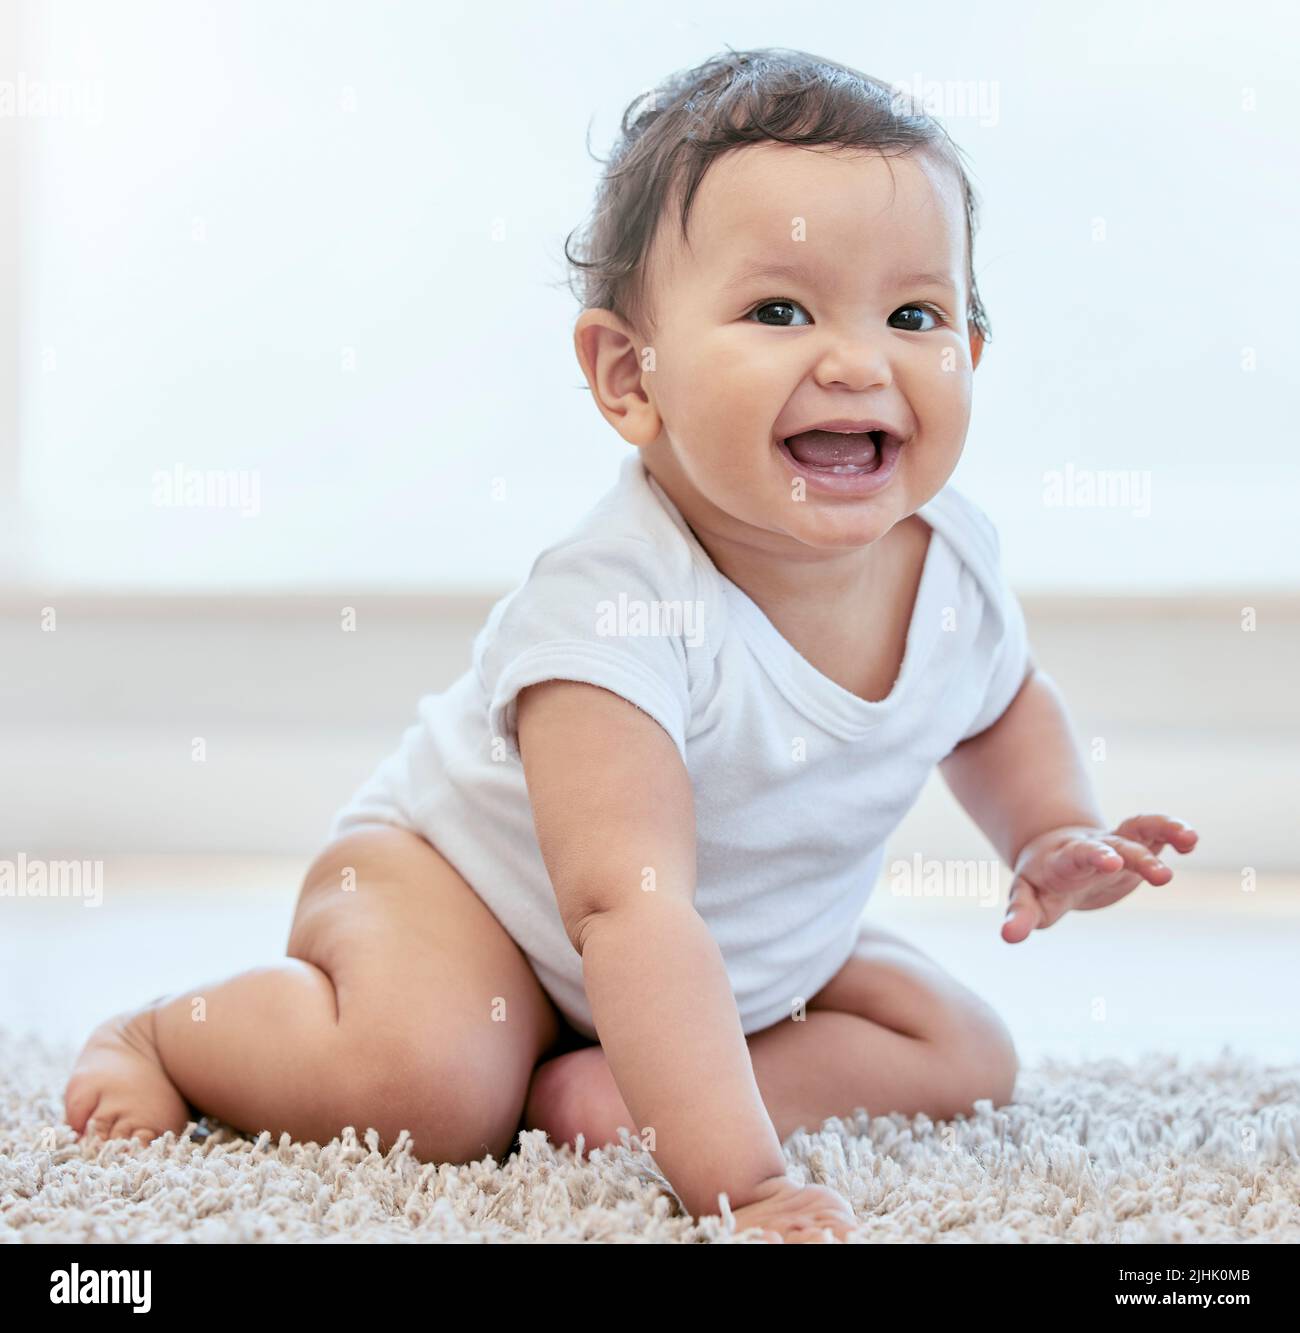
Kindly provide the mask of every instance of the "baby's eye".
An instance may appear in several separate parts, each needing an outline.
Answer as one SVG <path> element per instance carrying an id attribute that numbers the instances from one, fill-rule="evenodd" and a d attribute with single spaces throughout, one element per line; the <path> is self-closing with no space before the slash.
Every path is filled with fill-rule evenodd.
<path id="1" fill-rule="evenodd" d="M 925 305 L 914 304 L 899 308 L 890 318 L 891 326 L 911 331 L 930 331 L 944 321 L 938 309 Z M 928 318 L 934 322 L 926 325 L 917 321 Z M 900 319 L 906 322 L 900 323 L 893 322 Z"/>
<path id="2" fill-rule="evenodd" d="M 760 315 L 765 311 L 802 311 L 806 316 L 808 312 L 797 302 L 786 299 L 780 299 L 763 303 L 750 312 L 751 315 Z M 763 318 L 758 321 L 780 327 L 790 327 L 795 326 L 779 314 L 776 318 Z M 812 323 L 810 317 L 807 323 Z"/>

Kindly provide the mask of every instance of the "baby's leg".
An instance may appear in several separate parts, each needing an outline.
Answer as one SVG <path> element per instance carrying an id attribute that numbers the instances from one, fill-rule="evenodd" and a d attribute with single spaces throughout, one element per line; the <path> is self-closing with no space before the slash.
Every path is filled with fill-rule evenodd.
<path id="1" fill-rule="evenodd" d="M 780 1139 L 800 1128 L 815 1130 L 827 1119 L 864 1108 L 871 1114 L 926 1114 L 937 1121 L 972 1112 L 974 1101 L 988 1097 L 996 1107 L 1012 1100 L 1018 1065 L 1014 1044 L 1004 1022 L 989 1005 L 906 940 L 876 927 L 863 927 L 855 954 L 826 986 L 808 1001 L 802 1021 L 784 1020 L 747 1037 L 756 1083 Z M 581 1131 L 588 1149 L 618 1141 L 617 1126 L 635 1128 L 598 1043 L 546 1058 L 534 1076 L 526 1109 L 526 1127 L 545 1129 L 555 1143 L 572 1142 Z"/>
<path id="2" fill-rule="evenodd" d="M 817 1129 L 825 1118 L 863 1108 L 874 1115 L 898 1112 L 908 1116 L 923 1113 L 936 1121 L 971 1114 L 976 1100 L 988 1099 L 997 1107 L 1011 1102 L 1019 1066 L 1014 1044 L 1006 1024 L 992 1007 L 913 944 L 874 925 L 861 930 L 855 953 L 831 981 L 809 1001 L 804 1022 L 783 1021 L 749 1037 L 755 1074 L 780 1134 L 801 1127 Z"/>
<path id="3" fill-rule="evenodd" d="M 473 890 L 423 838 L 395 827 L 376 826 L 355 831 L 331 844 L 310 868 L 300 895 L 285 961 L 180 993 L 104 1024 L 88 1041 L 66 1090 L 67 1119 L 74 1129 L 114 1137 L 148 1137 L 184 1127 L 193 1108 L 248 1131 L 288 1132 L 294 1139 L 326 1142 L 347 1126 L 376 1129 L 386 1149 L 404 1127 L 412 1132 L 415 1155 L 425 1161 L 469 1161 L 511 1149 L 534 1065 L 558 1036 L 560 1019 L 523 955 Z"/>

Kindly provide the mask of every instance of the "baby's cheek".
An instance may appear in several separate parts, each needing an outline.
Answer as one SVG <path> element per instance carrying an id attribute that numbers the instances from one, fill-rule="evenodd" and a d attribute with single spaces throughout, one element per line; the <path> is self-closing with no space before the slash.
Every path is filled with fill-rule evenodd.
<path id="1" fill-rule="evenodd" d="M 960 451 L 969 425 L 970 413 L 960 405 L 949 402 L 932 403 L 929 408 L 919 414 L 919 439 L 933 452 L 944 454 L 952 450 Z"/>
<path id="2" fill-rule="evenodd" d="M 946 443 L 959 450 L 969 425 L 971 406 L 971 379 L 968 369 L 959 368 L 949 372 L 937 371 L 928 376 L 918 396 L 913 399 L 913 408 L 919 422 L 923 436 L 935 447 L 941 447 Z"/>
<path id="3" fill-rule="evenodd" d="M 724 469 L 751 466 L 756 451 L 766 447 L 770 439 L 774 423 L 784 403 L 773 398 L 770 386 L 717 366 L 716 373 L 692 374 L 689 383 L 673 386 L 673 405 L 676 410 L 676 431 L 669 432 L 693 456 L 710 459 Z"/>

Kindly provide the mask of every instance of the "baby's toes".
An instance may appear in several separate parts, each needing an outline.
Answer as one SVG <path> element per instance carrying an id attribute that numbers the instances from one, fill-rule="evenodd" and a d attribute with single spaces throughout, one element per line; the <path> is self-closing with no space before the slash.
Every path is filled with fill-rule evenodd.
<path id="1" fill-rule="evenodd" d="M 103 1136 L 109 1141 L 127 1138 L 128 1119 L 127 1115 L 119 1115 L 113 1120 L 108 1132 Z"/>
<path id="2" fill-rule="evenodd" d="M 120 1112 L 112 1117 L 106 1116 L 100 1117 L 100 1123 L 107 1127 L 101 1136 L 107 1141 L 129 1140 L 140 1127 L 138 1118 L 129 1110 Z"/>
<path id="3" fill-rule="evenodd" d="M 65 1091 L 65 1120 L 79 1136 L 85 1132 L 91 1116 L 97 1108 L 101 1097 L 101 1090 L 99 1082 L 84 1075 L 74 1074 L 70 1080 Z"/>
<path id="4" fill-rule="evenodd" d="M 137 1141 L 146 1147 L 161 1135 L 152 1128 L 138 1123 L 135 1119 L 127 1120 L 123 1119 L 115 1129 L 113 1137 Z"/>
<path id="5" fill-rule="evenodd" d="M 83 1138 L 88 1141 L 93 1140 L 107 1142 L 128 1137 L 131 1129 L 137 1127 L 140 1123 L 128 1107 L 124 1107 L 120 1102 L 106 1096 L 101 1098 L 94 1114 L 88 1118 Z"/>
<path id="6" fill-rule="evenodd" d="M 88 1119 L 82 1137 L 87 1140 L 109 1140 L 112 1136 L 112 1130 L 117 1120 L 117 1115 L 100 1111 Z"/>

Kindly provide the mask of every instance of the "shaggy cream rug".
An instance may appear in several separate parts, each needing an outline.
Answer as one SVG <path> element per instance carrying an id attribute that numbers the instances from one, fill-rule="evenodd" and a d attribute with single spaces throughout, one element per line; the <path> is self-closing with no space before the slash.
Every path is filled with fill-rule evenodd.
<path id="1" fill-rule="evenodd" d="M 1015 1104 L 945 1123 L 896 1115 L 829 1120 L 817 1133 L 795 1133 L 784 1146 L 795 1175 L 841 1190 L 861 1219 L 855 1242 L 1300 1242 L 1300 1068 L 1271 1068 L 1227 1051 L 1201 1065 L 1153 1055 L 1133 1066 L 1111 1059 L 1073 1066 L 1049 1061 L 1021 1073 Z M 346 1134 L 324 1146 L 248 1137 L 202 1122 L 181 1139 L 171 1134 L 153 1144 L 80 1145 L 62 1119 L 62 1089 L 75 1052 L 0 1033 L 0 1242 L 531 1242 L 758 1243 L 755 1231 L 739 1239 L 729 1214 L 695 1223 L 684 1216 L 648 1154 L 635 1145 L 581 1154 L 552 1148 L 540 1131 L 524 1134 L 508 1160 L 455 1167 L 420 1164 L 405 1139 L 382 1155 L 373 1132 Z"/>

